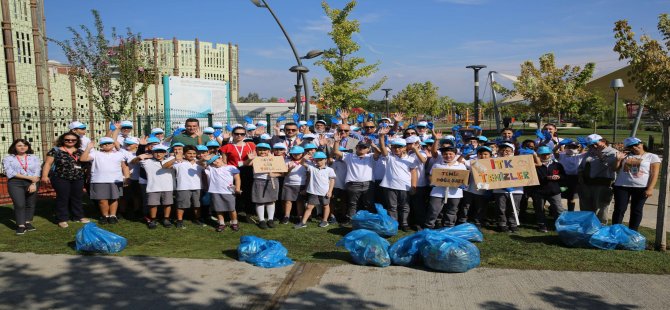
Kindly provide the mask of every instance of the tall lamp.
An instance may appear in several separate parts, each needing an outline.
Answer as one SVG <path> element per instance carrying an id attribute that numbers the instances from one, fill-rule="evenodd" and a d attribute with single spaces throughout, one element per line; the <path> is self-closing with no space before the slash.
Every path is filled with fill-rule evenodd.
<path id="1" fill-rule="evenodd" d="M 613 81 L 612 79 L 610 86 L 614 91 L 614 124 L 612 141 L 613 145 L 616 141 L 617 136 L 618 120 L 618 98 L 619 90 L 624 87 L 624 83 L 623 83 L 622 79 L 614 79 Z"/>
<path id="2" fill-rule="evenodd" d="M 475 81 L 474 90 L 474 125 L 479 126 L 479 116 L 480 112 L 479 105 L 479 70 L 480 70 L 487 67 L 486 65 L 471 65 L 465 67 L 474 70 L 474 83 Z"/>
<path id="3" fill-rule="evenodd" d="M 384 102 L 385 100 L 386 112 L 386 117 L 390 117 L 389 108 L 389 92 L 393 89 L 389 88 L 385 88 L 381 90 L 385 92 Z"/>

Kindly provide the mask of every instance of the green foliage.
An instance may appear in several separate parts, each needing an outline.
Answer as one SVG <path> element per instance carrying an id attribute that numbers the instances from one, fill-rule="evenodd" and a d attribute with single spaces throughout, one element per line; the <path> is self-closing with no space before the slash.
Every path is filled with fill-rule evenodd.
<path id="1" fill-rule="evenodd" d="M 523 96 L 529 103 L 529 110 L 540 115 L 555 115 L 568 112 L 578 112 L 584 101 L 590 99 L 590 94 L 583 88 L 592 76 L 595 68 L 595 63 L 587 63 L 583 69 L 578 66 L 572 67 L 568 65 L 557 67 L 553 53 L 546 53 L 539 58 L 539 68 L 531 61 L 526 61 L 521 66 L 521 72 L 518 81 L 514 82 L 514 90 L 507 90 L 499 84 L 494 85 L 495 89 L 504 94 L 513 96 L 518 94 Z"/>
<path id="2" fill-rule="evenodd" d="M 348 19 L 349 15 L 356 5 L 356 1 L 352 0 L 342 9 L 334 9 L 329 6 L 326 1 L 322 1 L 322 6 L 326 14 L 331 19 L 332 29 L 329 35 L 337 47 L 325 50 L 321 59 L 314 63 L 323 67 L 331 75 L 320 82 L 316 79 L 312 80 L 313 88 L 318 97 L 323 98 L 327 106 L 335 108 L 346 108 L 359 106 L 367 102 L 368 96 L 380 88 L 385 81 L 385 77 L 366 88 L 363 87 L 364 82 L 360 79 L 368 77 L 378 71 L 379 62 L 367 65 L 364 58 L 352 56 L 360 49 L 358 44 L 352 40 L 352 35 L 360 31 L 360 21 Z"/>
<path id="3" fill-rule="evenodd" d="M 617 21 L 614 28 L 616 43 L 614 49 L 620 55 L 619 60 L 627 60 L 631 68 L 628 75 L 634 83 L 637 91 L 648 95 L 645 105 L 653 111 L 652 116 L 661 121 L 670 121 L 670 57 L 668 53 L 670 48 L 670 20 L 668 14 L 660 14 L 657 28 L 663 36 L 664 45 L 646 35 L 640 37 L 639 44 L 636 40 L 634 33 L 626 20 Z"/>
<path id="4" fill-rule="evenodd" d="M 84 89 L 90 89 L 88 95 L 105 118 L 112 120 L 119 120 L 128 116 L 135 110 L 145 91 L 154 78 L 153 73 L 149 70 L 150 62 L 147 56 L 143 54 L 140 35 L 134 33 L 128 28 L 125 35 L 117 34 L 116 29 L 112 28 L 111 36 L 113 44 L 106 38 L 102 21 L 98 11 L 92 9 L 95 25 L 95 33 L 85 25 L 80 25 L 78 30 L 72 27 L 67 27 L 73 36 L 70 40 L 59 41 L 51 40 L 62 48 L 72 68 L 69 73 L 76 77 L 77 84 Z"/>
<path id="5" fill-rule="evenodd" d="M 255 92 L 250 92 L 246 97 L 242 96 L 239 97 L 238 102 L 241 103 L 258 103 L 263 102 L 259 94 Z"/>
<path id="6" fill-rule="evenodd" d="M 397 111 L 401 111 L 410 117 L 421 115 L 426 115 L 435 116 L 440 115 L 447 111 L 447 107 L 454 101 L 448 97 L 440 97 L 438 94 L 438 87 L 433 85 L 430 81 L 422 83 L 413 83 L 408 85 L 394 96 L 392 100 L 394 107 Z"/>

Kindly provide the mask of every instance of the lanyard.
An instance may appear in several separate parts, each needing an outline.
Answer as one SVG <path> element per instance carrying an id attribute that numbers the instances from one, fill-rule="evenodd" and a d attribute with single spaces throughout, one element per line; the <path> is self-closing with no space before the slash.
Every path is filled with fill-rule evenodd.
<path id="1" fill-rule="evenodd" d="M 243 155 L 245 146 L 247 146 L 246 142 L 241 148 L 240 150 L 237 145 L 234 146 L 238 155 L 239 160 L 243 160 Z"/>
<path id="2" fill-rule="evenodd" d="M 73 153 L 62 147 L 61 146 L 61 150 L 62 150 L 68 154 L 69 156 L 73 158 L 75 162 L 78 161 L 78 156 L 74 155 L 74 153 Z"/>
<path id="3" fill-rule="evenodd" d="M 28 165 L 28 157 L 26 154 L 25 159 L 25 166 L 21 161 L 20 157 L 19 156 L 15 156 L 19 164 L 23 170 L 23 171 L 27 173 Z"/>

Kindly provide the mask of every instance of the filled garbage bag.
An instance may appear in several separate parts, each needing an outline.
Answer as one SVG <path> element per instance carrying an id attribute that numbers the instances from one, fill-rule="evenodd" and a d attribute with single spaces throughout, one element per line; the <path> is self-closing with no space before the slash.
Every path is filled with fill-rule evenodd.
<path id="1" fill-rule="evenodd" d="M 577 211 L 571 212 L 567 211 L 562 213 L 555 222 L 556 230 L 562 242 L 566 245 L 572 247 L 591 247 L 589 241 L 592 235 L 603 227 L 593 211 Z"/>
<path id="2" fill-rule="evenodd" d="M 404 237 L 395 242 L 389 249 L 389 255 L 393 264 L 396 265 L 406 266 L 415 265 L 419 263 L 421 259 L 420 246 L 425 240 L 425 236 L 431 231 L 427 230 L 424 230 Z"/>
<path id="3" fill-rule="evenodd" d="M 284 267 L 293 264 L 293 261 L 287 257 L 288 251 L 280 242 L 273 240 L 267 240 L 253 236 L 242 236 L 240 239 L 240 244 L 238 247 L 238 259 L 259 267 L 268 268 Z"/>
<path id="4" fill-rule="evenodd" d="M 383 237 L 390 237 L 396 235 L 398 232 L 398 222 L 390 216 L 388 214 L 381 204 L 375 204 L 376 212 L 378 213 L 372 213 L 365 210 L 358 211 L 352 218 L 352 226 L 354 230 L 359 229 L 365 229 L 373 231 Z"/>
<path id="5" fill-rule="evenodd" d="M 426 235 L 420 249 L 423 262 L 425 266 L 435 270 L 456 273 L 465 272 L 480 265 L 480 254 L 479 250 L 475 245 L 468 241 L 460 238 L 441 233 L 435 233 L 433 232 Z"/>
<path id="6" fill-rule="evenodd" d="M 349 251 L 355 264 L 363 265 L 372 265 L 382 267 L 389 266 L 391 262 L 388 251 L 390 243 L 373 231 L 365 229 L 358 229 L 350 232 L 335 244 L 342 247 L 343 247 Z"/>
<path id="7" fill-rule="evenodd" d="M 602 227 L 599 231 L 592 235 L 589 242 L 591 245 L 597 248 L 609 250 L 616 249 L 621 249 L 635 251 L 640 251 L 646 249 L 646 238 L 639 233 L 621 224 L 614 224 L 614 225 Z"/>
<path id="8" fill-rule="evenodd" d="M 127 245 L 127 240 L 123 237 L 98 227 L 95 223 L 90 222 L 86 224 L 76 232 L 76 243 L 75 245 L 76 251 L 85 252 L 103 253 L 106 254 L 117 253 L 123 250 Z"/>
<path id="9" fill-rule="evenodd" d="M 465 223 L 453 227 L 447 228 L 442 228 L 435 231 L 446 233 L 452 236 L 458 237 L 466 240 L 472 242 L 483 242 L 483 235 L 479 229 L 473 224 L 469 223 Z"/>

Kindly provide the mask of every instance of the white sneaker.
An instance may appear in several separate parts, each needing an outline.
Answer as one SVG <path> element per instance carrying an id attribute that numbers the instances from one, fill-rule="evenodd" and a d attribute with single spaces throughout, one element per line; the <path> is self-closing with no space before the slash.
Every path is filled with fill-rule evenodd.
<path id="1" fill-rule="evenodd" d="M 67 222 L 60 222 L 59 221 L 58 226 L 62 228 L 67 228 L 69 226 Z"/>

